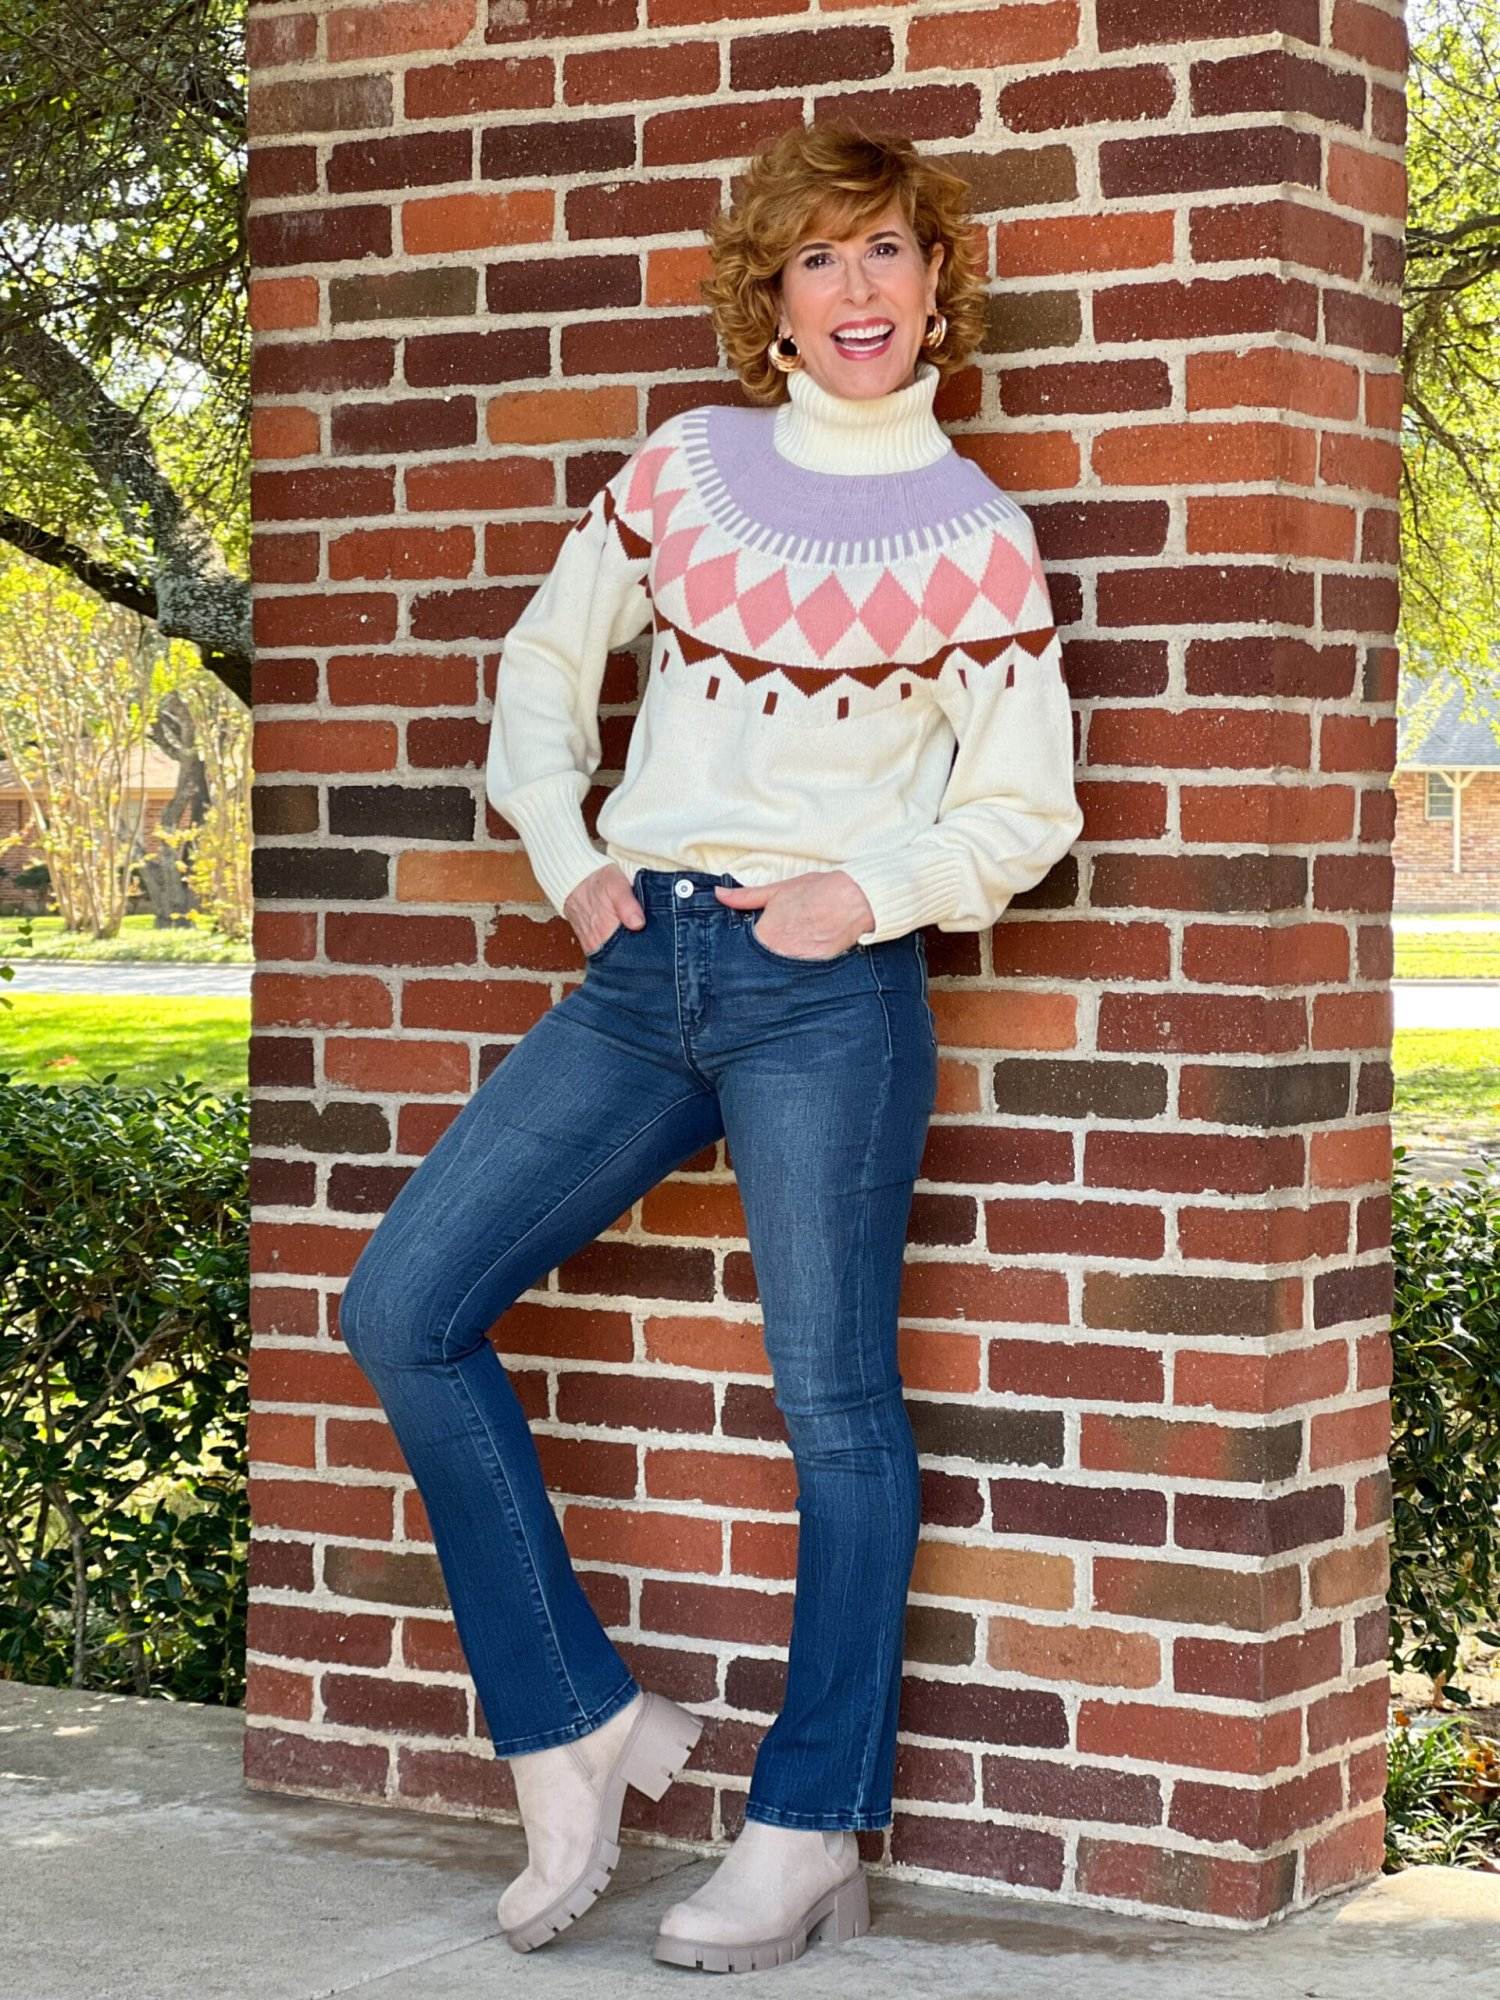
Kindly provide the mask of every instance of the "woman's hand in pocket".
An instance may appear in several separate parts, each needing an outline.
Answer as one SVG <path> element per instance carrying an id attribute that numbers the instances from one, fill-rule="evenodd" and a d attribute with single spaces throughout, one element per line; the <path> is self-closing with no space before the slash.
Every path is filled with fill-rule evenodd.
<path id="1" fill-rule="evenodd" d="M 762 911 L 755 923 L 757 937 L 772 951 L 790 957 L 831 958 L 851 948 L 861 934 L 874 925 L 874 913 L 863 891 L 846 872 L 839 869 L 811 871 L 769 885 L 716 886 L 714 895 L 733 908 Z"/>
<path id="2" fill-rule="evenodd" d="M 626 876 L 616 863 L 611 861 L 587 877 L 570 892 L 563 904 L 563 913 L 571 925 L 585 955 L 596 952 L 621 924 L 637 931 L 645 926 L 645 914 Z"/>

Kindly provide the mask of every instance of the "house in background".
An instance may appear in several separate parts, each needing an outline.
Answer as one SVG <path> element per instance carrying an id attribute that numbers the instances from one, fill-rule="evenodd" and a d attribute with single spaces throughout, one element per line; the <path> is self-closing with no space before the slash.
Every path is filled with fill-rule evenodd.
<path id="1" fill-rule="evenodd" d="M 45 884 L 38 890 L 23 887 L 16 878 L 42 864 L 42 856 L 31 840 L 31 818 L 26 796 L 9 761 L 0 757 L 0 915 L 39 914 L 52 904 Z M 153 745 L 146 745 L 141 764 L 141 785 L 126 792 L 124 816 L 128 824 L 139 825 L 143 848 L 177 787 L 179 765 Z M 146 907 L 145 898 L 134 894 L 129 905 L 133 909 Z"/>
<path id="2" fill-rule="evenodd" d="M 1399 715 L 1397 758 L 1393 782 L 1398 802 L 1393 847 L 1395 875 L 1393 911 L 1500 911 L 1500 704 L 1481 696 L 1470 703 L 1461 684 L 1452 680 L 1427 689 Z"/>

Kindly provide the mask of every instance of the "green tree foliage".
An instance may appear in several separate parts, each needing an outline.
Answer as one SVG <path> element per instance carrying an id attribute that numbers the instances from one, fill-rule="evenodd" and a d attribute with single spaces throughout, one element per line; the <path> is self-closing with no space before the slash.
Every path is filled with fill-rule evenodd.
<path id="1" fill-rule="evenodd" d="M 86 0 L 6 0 L 0 12 L 0 539 L 199 647 L 206 665 L 247 699 L 250 655 L 247 569 L 249 337 L 244 237 L 245 111 L 242 0 Z"/>
<path id="2" fill-rule="evenodd" d="M 1408 670 L 1420 677 L 1445 668 L 1472 690 L 1493 687 L 1500 554 L 1500 480 L 1495 452 L 1500 426 L 1500 0 L 1426 0 L 1412 11 L 1412 65 L 1408 93 L 1410 198 L 1405 296 L 1405 390 L 1403 516 L 1403 640 Z"/>

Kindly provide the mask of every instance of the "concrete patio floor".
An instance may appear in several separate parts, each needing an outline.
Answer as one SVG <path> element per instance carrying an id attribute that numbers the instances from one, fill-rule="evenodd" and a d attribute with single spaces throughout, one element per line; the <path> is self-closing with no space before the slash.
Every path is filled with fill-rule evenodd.
<path id="1" fill-rule="evenodd" d="M 673 1849 L 627 1846 L 610 1892 L 563 1938 L 523 1958 L 500 1939 L 493 1906 L 500 1887 L 525 1861 L 520 1830 L 402 1810 L 343 1806 L 247 1790 L 240 1774 L 243 1722 L 238 1712 L 0 1683 L 0 2000 L 300 2000 L 357 1992 L 363 2000 L 568 2000 L 701 1993 L 706 1975 L 656 1964 L 649 1954 L 659 1912 L 703 1881 L 714 1863 Z M 1103 2000 L 1408 2000 L 1418 1986 L 1454 2000 L 1500 1993 L 1500 1875 L 1426 1868 L 1383 1879 L 1253 1933 L 1052 1907 L 1019 1897 L 947 1891 L 872 1877 L 873 1931 L 842 1947 L 814 1945 L 797 1964 L 750 1977 L 753 1993 L 880 2000 L 1053 2000 L 1080 1993 Z"/>

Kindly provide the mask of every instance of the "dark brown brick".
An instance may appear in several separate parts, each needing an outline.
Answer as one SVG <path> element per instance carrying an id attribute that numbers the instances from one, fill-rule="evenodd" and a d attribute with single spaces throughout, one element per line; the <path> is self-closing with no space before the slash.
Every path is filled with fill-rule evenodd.
<path id="1" fill-rule="evenodd" d="M 1075 200 L 1078 192 L 1076 159 L 1072 148 L 1064 143 L 1034 147 L 1012 147 L 993 152 L 977 152 L 949 155 L 946 164 L 968 182 L 970 212 L 976 216 L 1010 211 L 1025 206 L 1055 204 Z"/>
<path id="2" fill-rule="evenodd" d="M 473 149 L 472 135 L 466 128 L 441 131 L 414 131 L 386 137 L 343 142 L 331 147 L 327 165 L 328 192 L 338 195 L 388 190 L 404 191 L 437 184 L 469 181 L 472 173 Z"/>
<path id="3" fill-rule="evenodd" d="M 536 180 L 588 173 L 626 172 L 635 165 L 636 151 L 634 119 L 625 115 L 589 118 L 571 110 L 566 118 L 526 120 L 484 129 L 480 136 L 480 176 L 481 180 Z"/>
<path id="4" fill-rule="evenodd" d="M 1317 134 L 1277 126 L 1144 136 L 1103 142 L 1100 147 L 1101 190 L 1110 198 L 1287 183 L 1318 187 L 1322 171 L 1322 144 Z"/>
<path id="5" fill-rule="evenodd" d="M 255 833 L 269 837 L 317 832 L 319 827 L 319 794 L 316 787 L 300 785 L 279 785 L 259 780 L 252 787 L 252 820 Z"/>
<path id="6" fill-rule="evenodd" d="M 1267 49 L 1215 60 L 1196 61 L 1190 70 L 1193 114 L 1208 117 L 1255 112 L 1301 112 L 1360 131 L 1364 126 L 1366 87 L 1363 77 L 1281 49 Z"/>
<path id="7" fill-rule="evenodd" d="M 380 1167 L 341 1162 L 334 1165 L 329 1176 L 327 1203 L 330 1210 L 342 1213 L 384 1214 L 414 1169 L 407 1167 Z"/>
<path id="8" fill-rule="evenodd" d="M 1153 1333 L 1192 1334 L 1260 1339 L 1277 1330 L 1278 1280 L 1170 1273 L 1095 1271 L 1084 1274 L 1084 1320 L 1088 1327 Z M 1200 1177 L 1195 1192 L 1205 1186 Z M 1188 1171 L 1202 1175 L 1196 1165 Z"/>
<path id="9" fill-rule="evenodd" d="M 386 402 L 347 401 L 331 411 L 331 449 L 339 454 L 423 452 L 475 444 L 478 436 L 477 407 L 472 395 L 394 399 Z"/>
<path id="10" fill-rule="evenodd" d="M 526 258 L 488 266 L 485 277 L 485 307 L 491 313 L 542 312 L 553 314 L 641 304 L 640 263 L 636 257 L 604 255 L 537 259 Z M 591 492 L 596 492 L 607 473 L 592 481 Z M 576 495 L 580 505 L 591 495 Z"/>
<path id="11" fill-rule="evenodd" d="M 989 1754 L 981 1758 L 983 1803 L 988 1807 L 1019 1815 L 1152 1826 L 1162 1823 L 1162 1784 L 1156 1776 L 1048 1760 Z"/>
<path id="12" fill-rule="evenodd" d="M 1344 1496 L 1341 1487 L 1328 1486 L 1262 1500 L 1222 1494 L 1181 1493 L 1174 1498 L 1173 1539 L 1180 1547 L 1264 1557 L 1281 1554 L 1339 1537 L 1344 1531 Z"/>
<path id="13" fill-rule="evenodd" d="M 1068 1725 L 1062 1696 L 1048 1691 L 1007 1688 L 968 1682 L 945 1681 L 907 1675 L 903 1683 L 900 1726 L 905 1732 L 951 1740 L 1064 1748 L 1068 1741 Z"/>
<path id="14" fill-rule="evenodd" d="M 609 34 L 627 36 L 637 27 L 637 0 L 529 0 L 523 14 L 502 6 L 490 6 L 484 39 L 491 44 L 556 40 Z"/>
<path id="15" fill-rule="evenodd" d="M 929 1664 L 967 1667 L 973 1663 L 976 1646 L 976 1620 L 971 1614 L 934 1606 L 912 1605 L 906 1613 L 904 1654 L 908 1660 Z"/>
<path id="16" fill-rule="evenodd" d="M 1268 273 L 1224 279 L 1163 280 L 1106 287 L 1095 294 L 1093 305 L 1094 333 L 1102 341 L 1193 339 L 1244 332 L 1284 332 L 1316 337 L 1319 299 L 1314 286 Z"/>
<path id="17" fill-rule="evenodd" d="M 1063 66 L 1004 85 L 997 95 L 997 112 L 1000 122 L 1012 131 L 1041 134 L 1086 125 L 1161 118 L 1170 113 L 1176 96 L 1173 74 L 1164 64 L 1094 67 L 1080 63 L 1072 67 Z"/>
<path id="18" fill-rule="evenodd" d="M 1097 0 L 1096 19 L 1100 50 L 1108 51 L 1135 46 L 1281 33 L 1317 45 L 1320 35 L 1319 0 Z"/>
<path id="19" fill-rule="evenodd" d="M 969 1459 L 983 1465 L 1008 1464 L 1059 1466 L 1063 1456 L 1063 1421 L 1060 1413 L 996 1409 L 967 1404 L 933 1402 L 910 1396 L 907 1406 L 919 1452 L 925 1456 Z"/>
<path id="20" fill-rule="evenodd" d="M 1387 1257 L 1380 1260 L 1317 1274 L 1313 1282 L 1313 1322 L 1318 1328 L 1371 1318 L 1387 1319 L 1392 1309 L 1394 1292 L 1394 1273 L 1392 1261 Z"/>
<path id="21" fill-rule="evenodd" d="M 1167 1497 L 1161 1492 L 1117 1486 L 1099 1487 L 1053 1481 L 990 1480 L 992 1522 L 997 1533 L 1157 1547 L 1167 1540 Z"/>
<path id="22" fill-rule="evenodd" d="M 258 847 L 252 859 L 253 891 L 258 898 L 332 902 L 383 899 L 389 892 L 389 857 L 372 850 Z"/>
<path id="23" fill-rule="evenodd" d="M 541 326 L 480 335 L 473 332 L 409 335 L 404 348 L 404 366 L 407 383 L 418 388 L 498 384 L 544 378 L 548 372 L 548 329 Z"/>
<path id="24" fill-rule="evenodd" d="M 816 30 L 753 34 L 729 42 L 729 84 L 731 89 L 760 92 L 797 89 L 828 82 L 851 83 L 890 75 L 894 64 L 894 48 L 889 26 L 852 24 Z"/>
<path id="25" fill-rule="evenodd" d="M 1168 407 L 1172 399 L 1171 376 L 1164 360 L 1146 359 L 1136 361 L 1078 362 L 1008 369 L 1000 376 L 1001 406 L 1011 416 L 1106 413 Z"/>
<path id="26" fill-rule="evenodd" d="M 995 1061 L 990 1072 L 997 1110 L 1001 1115 L 1082 1119 L 1090 1115 L 1111 1120 L 1150 1119 L 1162 1114 L 1168 1102 L 1166 1072 L 1158 1063 L 1016 1057 Z"/>
<path id="27" fill-rule="evenodd" d="M 328 829 L 335 836 L 381 836 L 397 839 L 466 842 L 473 838 L 475 806 L 474 793 L 462 787 L 423 787 L 394 784 L 367 786 L 330 786 L 328 793 Z"/>
<path id="28" fill-rule="evenodd" d="M 1137 501 L 1102 501 L 1052 503 L 1030 509 L 1044 560 L 1053 561 L 1099 556 L 1137 556 L 1157 554 L 1165 548 L 1169 522 L 1169 507 L 1165 500 Z"/>
<path id="29" fill-rule="evenodd" d="M 328 288 L 330 320 L 336 325 L 362 321 L 392 321 L 401 324 L 429 317 L 443 318 L 473 315 L 477 306 L 478 278 L 473 268 L 431 266 L 404 271 L 365 274 L 355 277 L 329 279 Z"/>
<path id="30" fill-rule="evenodd" d="M 337 1100 L 321 1105 L 303 1100 L 261 1099 L 252 1102 L 250 1116 L 252 1142 L 257 1146 L 281 1150 L 295 1150 L 326 1154 L 377 1154 L 390 1152 L 391 1135 L 387 1112 L 379 1104 Z"/>
<path id="31" fill-rule="evenodd" d="M 1023 291 L 1006 288 L 990 296 L 988 304 L 989 321 L 983 345 L 986 352 L 1003 353 L 1073 347 L 1082 338 L 1082 308 L 1077 291 Z"/>
<path id="32" fill-rule="evenodd" d="M 262 211 L 251 214 L 247 224 L 248 249 L 253 267 L 262 270 L 301 264 L 319 264 L 391 255 L 391 211 L 385 206 L 340 203 L 325 209 L 294 209 Z"/>
<path id="33" fill-rule="evenodd" d="M 1264 1129 L 1322 1123 L 1349 1115 L 1350 1077 L 1347 1062 L 1272 1064 L 1258 1063 L 1250 1068 L 1236 1064 L 1185 1065 L 1179 1081 L 1179 1116 L 1188 1119 L 1201 1119 L 1222 1125 L 1253 1126 Z"/>
<path id="34" fill-rule="evenodd" d="M 928 1813 L 903 1815 L 896 1820 L 891 1838 L 891 1852 L 894 1862 L 978 1878 L 999 1880 L 1022 1886 L 1056 1890 L 1062 1885 L 1065 1845 L 1056 1835 L 1022 1827 L 983 1823 L 969 1818 L 947 1819 Z"/>

